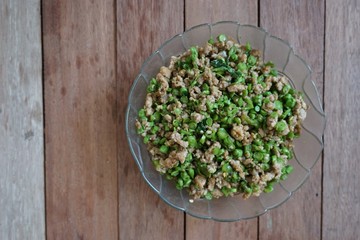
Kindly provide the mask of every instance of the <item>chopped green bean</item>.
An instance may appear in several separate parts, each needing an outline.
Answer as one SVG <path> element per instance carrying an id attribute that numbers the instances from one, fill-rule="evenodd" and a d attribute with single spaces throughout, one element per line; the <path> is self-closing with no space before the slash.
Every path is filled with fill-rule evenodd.
<path id="1" fill-rule="evenodd" d="M 169 147 L 165 145 L 162 145 L 159 149 L 159 151 L 165 154 L 169 152 Z"/>

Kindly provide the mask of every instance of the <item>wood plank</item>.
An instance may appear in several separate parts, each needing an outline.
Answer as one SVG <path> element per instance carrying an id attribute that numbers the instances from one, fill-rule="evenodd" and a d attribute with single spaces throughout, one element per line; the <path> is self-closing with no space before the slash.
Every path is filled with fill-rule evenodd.
<path id="1" fill-rule="evenodd" d="M 323 54 L 324 30 L 324 0 L 308 1 L 283 1 L 280 3 L 275 0 L 262 0 L 260 3 L 260 26 L 266 29 L 272 34 L 281 38 L 289 42 L 293 46 L 295 53 L 299 54 L 313 69 L 312 80 L 316 83 L 321 96 L 323 91 L 323 64 L 324 58 Z M 322 174 L 320 159 L 312 170 L 310 178 L 307 181 L 285 204 L 260 217 L 260 239 L 320 239 L 321 231 L 321 180 Z"/>
<path id="2" fill-rule="evenodd" d="M 359 142 L 360 116 L 360 102 L 359 98 L 360 86 L 359 78 L 360 72 L 360 2 L 355 0 L 338 2 L 334 0 L 326 0 L 326 31 L 325 60 L 325 104 L 328 122 L 325 134 L 324 169 L 323 192 L 323 239 L 358 239 L 360 235 L 359 221 L 360 217 L 360 193 L 359 186 L 360 178 L 359 174 L 360 168 L 359 158 L 360 154 Z"/>
<path id="3" fill-rule="evenodd" d="M 117 148 L 117 133 L 115 61 L 115 27 L 114 0 L 94 1 L 51 0 L 42 2 L 43 6 L 44 73 L 45 89 L 46 165 L 46 198 L 47 220 L 47 239 L 118 239 L 118 221 Z"/>
<path id="4" fill-rule="evenodd" d="M 42 96 L 42 66 L 41 43 L 40 12 L 40 0 L 31 0 L 24 2 L 20 0 L 0 0 L 0 154 L 0 239 L 45 239 L 44 175 L 43 113 Z"/>
<path id="5" fill-rule="evenodd" d="M 237 1 L 233 0 L 229 1 L 220 1 L 216 0 L 208 1 L 203 0 L 197 1 L 186 0 L 185 6 L 186 6 L 185 16 L 186 28 L 189 28 L 195 25 L 208 22 L 215 22 L 225 20 L 239 21 L 242 24 L 250 24 L 257 25 L 257 1 Z M 206 220 L 202 220 L 186 215 L 186 239 L 233 239 L 237 238 L 240 236 L 246 236 L 247 239 L 256 239 L 257 235 L 257 219 L 245 221 L 229 223 L 223 223 Z"/>
<path id="6" fill-rule="evenodd" d="M 242 0 L 238 1 L 234 0 L 227 1 L 213 0 L 209 1 L 205 0 L 193 1 L 189 0 L 185 0 L 185 25 L 186 29 L 198 24 L 207 23 L 214 23 L 218 21 L 236 21 L 242 24 L 248 24 L 257 25 L 258 17 L 258 10 L 256 1 L 248 1 Z"/>
<path id="7" fill-rule="evenodd" d="M 131 155 L 129 149 L 125 135 L 125 110 L 127 106 L 127 99 L 130 87 L 135 78 L 139 72 L 141 65 L 147 57 L 161 45 L 161 43 L 183 30 L 183 1 L 168 1 L 164 0 L 158 1 L 154 0 L 150 1 L 137 1 L 127 0 L 117 2 L 117 74 L 119 121 L 119 131 L 118 158 L 119 166 L 118 170 L 119 174 L 119 218 L 120 239 L 183 239 L 184 229 L 183 213 L 174 209 L 166 204 L 154 193 L 141 176 L 140 172 Z"/>

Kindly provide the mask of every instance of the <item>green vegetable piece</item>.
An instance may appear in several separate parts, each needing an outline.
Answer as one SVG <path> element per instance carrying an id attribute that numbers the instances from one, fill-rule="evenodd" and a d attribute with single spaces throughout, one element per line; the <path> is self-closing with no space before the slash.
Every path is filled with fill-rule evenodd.
<path id="1" fill-rule="evenodd" d="M 275 102 L 274 100 L 274 105 L 275 109 L 280 110 L 284 109 L 283 108 L 283 105 L 281 101 L 277 100 Z"/>
<path id="2" fill-rule="evenodd" d="M 248 90 L 246 89 L 242 91 L 242 96 L 244 97 L 248 96 Z"/>
<path id="3" fill-rule="evenodd" d="M 288 164 L 285 168 L 285 172 L 288 174 L 290 174 L 293 170 L 293 166 L 289 165 Z"/>
<path id="4" fill-rule="evenodd" d="M 187 179 L 184 184 L 184 187 L 189 187 L 190 183 L 191 185 L 192 180 L 191 179 Z"/>
<path id="5" fill-rule="evenodd" d="M 269 61 L 265 63 L 265 66 L 270 66 L 272 68 L 275 66 L 273 62 Z"/>
<path id="6" fill-rule="evenodd" d="M 264 188 L 264 192 L 267 193 L 269 193 L 273 191 L 273 186 L 272 185 L 268 185 Z"/>
<path id="7" fill-rule="evenodd" d="M 165 145 L 162 145 L 159 149 L 160 152 L 166 154 L 169 152 L 169 147 Z"/>
<path id="8" fill-rule="evenodd" d="M 157 122 L 160 121 L 161 115 L 159 112 L 156 112 L 150 116 L 150 120 L 153 121 Z"/>
<path id="9" fill-rule="evenodd" d="M 235 145 L 232 138 L 228 135 L 228 137 L 224 139 L 223 138 L 223 143 L 227 149 L 228 148 L 229 150 L 233 150 L 235 149 Z"/>
<path id="10" fill-rule="evenodd" d="M 236 54 L 237 48 L 234 46 L 232 46 L 229 51 L 229 54 L 227 55 L 231 55 Z"/>
<path id="11" fill-rule="evenodd" d="M 256 95 L 258 96 L 254 96 L 252 99 L 253 103 L 257 104 L 255 105 L 260 105 L 261 107 L 262 103 L 263 97 L 262 95 Z"/>
<path id="12" fill-rule="evenodd" d="M 212 126 L 213 122 L 214 121 L 210 118 L 207 118 L 206 121 L 206 125 L 208 126 Z"/>
<path id="13" fill-rule="evenodd" d="M 199 82 L 197 80 L 193 80 L 190 84 L 191 87 L 193 87 Z"/>
<path id="14" fill-rule="evenodd" d="M 207 83 L 203 83 L 205 84 L 202 84 L 202 90 L 209 90 L 210 88 L 208 84 Z"/>
<path id="15" fill-rule="evenodd" d="M 242 107 L 244 103 L 244 101 L 240 96 L 239 98 L 236 102 L 237 106 Z"/>
<path id="16" fill-rule="evenodd" d="M 150 93 L 155 92 L 157 89 L 157 82 L 155 78 L 152 78 L 147 88 L 147 92 Z"/>
<path id="17" fill-rule="evenodd" d="M 281 150 L 282 153 L 287 156 L 288 159 L 291 159 L 292 158 L 292 154 L 290 150 L 289 152 L 289 149 L 285 147 L 284 146 Z"/>
<path id="18" fill-rule="evenodd" d="M 295 136 L 294 132 L 289 132 L 287 136 L 289 139 L 294 139 L 295 137 Z"/>
<path id="19" fill-rule="evenodd" d="M 191 179 L 192 178 L 193 180 L 195 173 L 195 172 L 193 168 L 189 168 L 188 171 L 188 173 Z"/>
<path id="20" fill-rule="evenodd" d="M 180 175 L 184 182 L 188 181 L 190 178 L 190 177 L 186 171 L 183 171 L 183 173 L 182 171 Z"/>
<path id="21" fill-rule="evenodd" d="M 251 51 L 252 49 L 251 45 L 248 41 L 245 46 L 246 51 Z"/>
<path id="22" fill-rule="evenodd" d="M 223 128 L 219 128 L 217 132 L 217 135 L 220 140 L 226 139 L 228 136 L 228 135 L 227 131 Z"/>
<path id="23" fill-rule="evenodd" d="M 222 190 L 222 192 L 226 197 L 230 195 L 231 191 L 230 189 L 226 187 L 222 187 L 221 192 Z"/>
<path id="24" fill-rule="evenodd" d="M 267 163 L 263 163 L 262 165 L 261 163 L 261 168 L 265 171 L 269 170 L 270 169 L 270 165 Z"/>
<path id="25" fill-rule="evenodd" d="M 194 68 L 198 68 L 197 64 L 198 54 L 196 47 L 191 47 L 190 50 L 191 54 L 191 58 L 192 64 Z"/>
<path id="26" fill-rule="evenodd" d="M 177 170 L 172 171 L 170 174 L 171 176 L 175 177 L 179 175 L 179 170 L 175 169 Z"/>
<path id="27" fill-rule="evenodd" d="M 191 122 L 187 125 L 189 125 L 189 129 L 195 130 L 197 127 L 197 123 L 195 122 Z"/>
<path id="28" fill-rule="evenodd" d="M 270 154 L 266 153 L 265 153 L 263 158 L 262 161 L 264 163 L 268 163 L 270 160 Z"/>
<path id="29" fill-rule="evenodd" d="M 195 137 L 193 136 L 188 136 L 187 140 L 189 145 L 189 146 L 193 148 L 197 146 L 197 141 Z"/>
<path id="30" fill-rule="evenodd" d="M 273 69 L 270 70 L 270 75 L 274 76 L 278 76 L 278 71 L 277 70 L 273 68 Z"/>
<path id="31" fill-rule="evenodd" d="M 293 108 L 296 104 L 296 100 L 293 98 L 288 98 L 285 103 L 285 107 L 286 106 L 290 108 Z"/>
<path id="32" fill-rule="evenodd" d="M 247 62 L 250 66 L 254 66 L 255 65 L 257 61 L 256 57 L 255 57 L 251 55 L 247 58 Z"/>
<path id="33" fill-rule="evenodd" d="M 213 45 L 215 43 L 213 37 L 211 37 L 208 41 L 209 44 Z"/>
<path id="34" fill-rule="evenodd" d="M 180 115 L 182 111 L 181 109 L 177 108 L 174 109 L 174 114 L 176 115 Z"/>
<path id="35" fill-rule="evenodd" d="M 184 87 L 181 87 L 180 89 L 180 93 L 183 97 L 184 96 L 188 94 L 188 90 Z"/>
<path id="36" fill-rule="evenodd" d="M 277 118 L 278 117 L 278 113 L 277 112 L 273 112 L 270 114 L 270 118 Z"/>
<path id="37" fill-rule="evenodd" d="M 180 177 L 177 181 L 176 188 L 179 190 L 183 189 L 184 183 L 184 182 Z"/>
<path id="38" fill-rule="evenodd" d="M 292 87 L 288 84 L 287 84 L 283 86 L 282 91 L 283 94 L 287 94 L 291 88 Z"/>
<path id="39" fill-rule="evenodd" d="M 290 115 L 291 114 L 291 110 L 289 109 L 286 110 L 286 112 L 285 110 L 281 116 L 282 120 L 283 119 Z"/>
<path id="40" fill-rule="evenodd" d="M 264 156 L 263 153 L 259 152 L 255 152 L 253 156 L 255 160 L 259 161 L 263 160 Z"/>
<path id="41" fill-rule="evenodd" d="M 144 144 L 146 144 L 150 141 L 150 137 L 149 136 L 145 136 L 143 140 Z"/>
<path id="42" fill-rule="evenodd" d="M 156 90 L 156 85 L 149 85 L 147 88 L 147 92 L 150 93 L 157 91 Z"/>
<path id="43" fill-rule="evenodd" d="M 280 177 L 281 180 L 286 180 L 288 178 L 288 174 L 287 173 L 283 173 Z"/>
<path id="44" fill-rule="evenodd" d="M 186 156 L 185 161 L 190 162 L 192 161 L 193 157 L 191 153 L 190 153 Z"/>
<path id="45" fill-rule="evenodd" d="M 209 191 L 205 194 L 205 198 L 208 200 L 211 200 L 212 198 L 213 197 L 211 192 Z"/>
<path id="46" fill-rule="evenodd" d="M 225 163 L 221 168 L 222 171 L 226 173 L 229 173 L 233 171 L 233 170 L 229 163 Z"/>
<path id="47" fill-rule="evenodd" d="M 229 55 L 230 60 L 237 61 L 238 59 L 238 57 L 236 53 L 237 52 L 237 48 L 234 46 L 232 46 L 229 51 L 228 55 Z"/>
<path id="48" fill-rule="evenodd" d="M 287 125 L 287 123 L 283 120 L 279 121 L 277 124 L 276 122 L 275 129 L 277 132 L 282 132 L 286 129 Z"/>
<path id="49" fill-rule="evenodd" d="M 153 126 L 151 130 L 151 133 L 155 134 L 158 130 L 159 131 L 160 128 L 157 126 Z"/>
<path id="50" fill-rule="evenodd" d="M 139 110 L 138 116 L 141 118 L 146 117 L 145 112 L 145 111 L 143 108 Z"/>
<path id="51" fill-rule="evenodd" d="M 199 141 L 201 144 L 204 144 L 206 140 L 206 136 L 204 135 L 203 134 Z"/>
<path id="52" fill-rule="evenodd" d="M 197 169 L 200 173 L 206 177 L 210 177 L 211 175 L 207 169 L 207 165 L 204 163 L 198 163 L 197 168 Z"/>
<path id="53" fill-rule="evenodd" d="M 221 42 L 225 42 L 227 39 L 226 35 L 222 34 L 221 33 L 218 37 L 218 40 Z"/>
<path id="54" fill-rule="evenodd" d="M 234 54 L 232 54 L 231 56 L 230 54 L 230 59 L 234 61 L 234 62 L 238 60 L 238 55 Z"/>
<path id="55" fill-rule="evenodd" d="M 243 155 L 243 151 L 240 149 L 235 149 L 233 153 L 234 158 L 238 159 L 242 157 Z"/>
<path id="56" fill-rule="evenodd" d="M 241 119 L 239 117 L 235 117 L 234 120 L 234 122 L 240 125 L 241 123 Z"/>
<path id="57" fill-rule="evenodd" d="M 188 103 L 189 99 L 188 101 L 188 97 L 184 96 L 183 95 L 180 99 L 181 103 L 185 104 Z"/>
<path id="58" fill-rule="evenodd" d="M 259 190 L 259 185 L 252 183 L 251 186 L 253 192 L 258 192 Z"/>
<path id="59" fill-rule="evenodd" d="M 239 78 L 238 76 L 234 82 L 236 84 L 241 83 L 245 83 L 245 78 L 241 76 L 239 76 Z"/>
<path id="60" fill-rule="evenodd" d="M 239 182 L 237 181 L 241 178 L 239 178 L 239 174 L 238 173 L 234 171 L 235 172 L 233 172 L 231 177 L 232 177 L 233 182 Z"/>
<path id="61" fill-rule="evenodd" d="M 217 156 L 219 155 L 221 151 L 219 150 L 222 150 L 218 147 L 216 147 L 213 149 L 213 153 L 216 157 Z"/>
<path id="62" fill-rule="evenodd" d="M 175 119 L 174 121 L 173 119 L 173 126 L 176 128 L 180 126 L 180 121 Z"/>
<path id="63" fill-rule="evenodd" d="M 210 91 L 208 90 L 204 90 L 201 92 L 205 95 L 209 95 L 210 93 Z"/>
<path id="64" fill-rule="evenodd" d="M 260 127 L 259 126 L 259 122 L 255 119 L 251 119 L 249 116 L 245 115 L 242 115 L 242 121 L 256 128 Z"/>
<path id="65" fill-rule="evenodd" d="M 237 69 L 242 72 L 245 72 L 247 70 L 247 66 L 246 63 L 241 62 L 237 65 Z"/>
<path id="66" fill-rule="evenodd" d="M 254 106 L 252 100 L 249 98 L 245 98 L 246 105 L 246 109 L 249 109 L 247 110 L 252 109 L 254 108 Z"/>
<path id="67" fill-rule="evenodd" d="M 216 59 L 211 61 L 211 66 L 213 66 L 215 68 L 225 67 L 225 69 L 228 67 L 224 59 Z"/>
<path id="68" fill-rule="evenodd" d="M 154 145 L 159 145 L 160 139 L 159 138 L 155 138 L 153 142 Z"/>

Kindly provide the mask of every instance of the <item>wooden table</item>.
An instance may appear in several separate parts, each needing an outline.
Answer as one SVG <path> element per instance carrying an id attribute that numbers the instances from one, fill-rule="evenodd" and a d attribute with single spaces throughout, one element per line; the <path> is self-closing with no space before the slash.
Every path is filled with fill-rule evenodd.
<path id="1" fill-rule="evenodd" d="M 360 158 L 359 142 L 360 114 L 360 0 L 295 0 L 291 1 L 261 0 L 256 1 L 238 0 L 221 1 L 161 0 L 142 1 L 126 0 L 79 1 L 69 0 L 0 0 L 0 239 L 229 239 L 359 239 L 360 233 Z M 226 223 L 196 219 L 172 208 L 161 201 L 143 180 L 129 151 L 124 132 L 124 116 L 129 89 L 143 61 L 167 39 L 189 27 L 206 22 L 215 22 L 220 20 L 232 20 L 260 26 L 291 43 L 297 53 L 311 65 L 315 82 L 322 97 L 328 122 L 324 138 L 325 148 L 321 159 L 313 169 L 310 179 L 283 205 L 254 220 Z"/>

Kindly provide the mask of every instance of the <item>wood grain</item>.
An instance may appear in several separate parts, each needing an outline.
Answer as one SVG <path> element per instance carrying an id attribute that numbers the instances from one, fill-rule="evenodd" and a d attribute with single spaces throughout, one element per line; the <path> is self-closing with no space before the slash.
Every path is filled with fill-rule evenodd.
<path id="1" fill-rule="evenodd" d="M 42 98 L 42 67 L 41 44 L 40 11 L 40 0 L 31 0 L 24 2 L 20 0 L 0 0 L 0 239 L 45 239 L 44 177 L 43 111 Z"/>
<path id="2" fill-rule="evenodd" d="M 246 0 L 238 1 L 233 0 L 231 1 L 221 1 L 217 0 L 207 1 L 202 0 L 200 1 L 194 1 L 186 0 L 185 7 L 186 5 L 185 14 L 186 29 L 202 23 L 228 20 L 237 21 L 243 24 L 250 24 L 257 25 L 257 1 L 244 1 Z M 257 219 L 245 221 L 229 223 L 223 223 L 206 220 L 200 220 L 188 215 L 186 217 L 186 239 L 190 240 L 193 239 L 233 239 L 237 238 L 256 239 L 257 235 Z"/>
<path id="3" fill-rule="evenodd" d="M 141 65 L 148 56 L 159 47 L 164 41 L 178 33 L 183 32 L 183 13 L 184 9 L 183 2 L 174 0 L 170 1 L 164 0 L 141 1 L 126 0 L 122 1 L 118 1 L 117 12 L 117 86 L 119 118 L 119 131 L 118 158 L 119 166 L 118 170 L 119 174 L 119 212 L 120 220 L 119 224 L 120 234 L 120 239 L 175 239 L 183 239 L 184 231 L 184 221 L 183 213 L 174 209 L 163 202 L 151 189 L 142 178 L 139 170 L 130 153 L 125 135 L 125 112 L 129 90 L 132 83 L 139 72 Z"/>
<path id="4" fill-rule="evenodd" d="M 117 123 L 115 65 L 115 27 L 114 4 L 113 0 L 93 1 L 50 0 L 43 2 L 43 27 L 44 61 L 46 146 L 46 198 L 47 220 L 47 239 L 118 239 L 118 221 L 117 148 Z"/>
<path id="5" fill-rule="evenodd" d="M 360 154 L 359 142 L 360 116 L 360 102 L 359 98 L 360 86 L 359 78 L 360 72 L 360 20 L 360 2 L 356 0 L 339 2 L 334 0 L 327 0 L 326 5 L 326 11 L 325 80 L 325 108 L 328 119 L 327 128 L 325 134 L 325 147 L 323 203 L 323 239 L 358 239 L 360 235 L 360 193 L 359 186 L 360 178 L 359 174 L 360 168 L 359 158 Z"/>
<path id="6" fill-rule="evenodd" d="M 293 46 L 295 53 L 299 54 L 313 69 L 312 79 L 316 84 L 318 88 L 320 96 L 322 96 L 323 90 L 323 64 L 324 58 L 323 54 L 324 32 L 324 0 L 308 1 L 288 1 L 262 0 L 260 3 L 260 26 L 264 28 L 272 34 L 289 42 Z M 304 185 L 283 205 L 260 217 L 259 235 L 261 239 L 320 239 L 321 235 L 321 181 L 322 173 L 321 169 L 322 165 L 320 160 L 312 170 L 310 177 Z"/>
<path id="7" fill-rule="evenodd" d="M 210 0 L 212 1 L 203 0 L 193 1 L 189 0 L 185 0 L 185 28 L 187 29 L 195 25 L 206 23 L 214 23 L 218 21 L 236 21 L 242 24 L 250 24 L 257 25 L 258 18 L 258 14 L 257 1 L 235 0 L 224 1 L 218 0 Z"/>

